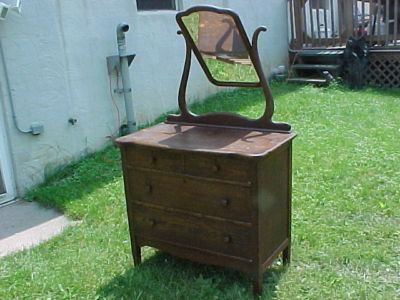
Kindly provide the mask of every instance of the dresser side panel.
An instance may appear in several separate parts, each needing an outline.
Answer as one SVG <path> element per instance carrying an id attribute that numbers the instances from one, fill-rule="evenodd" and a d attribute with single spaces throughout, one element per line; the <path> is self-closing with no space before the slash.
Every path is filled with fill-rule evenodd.
<path id="1" fill-rule="evenodd" d="M 290 218 L 290 179 L 289 175 L 290 165 L 289 157 L 291 142 L 287 142 L 260 162 L 258 169 L 258 194 L 259 216 L 259 257 L 261 264 L 265 264 L 265 262 L 271 260 L 272 256 L 277 255 L 277 250 L 288 241 L 290 232 L 288 227 Z"/>

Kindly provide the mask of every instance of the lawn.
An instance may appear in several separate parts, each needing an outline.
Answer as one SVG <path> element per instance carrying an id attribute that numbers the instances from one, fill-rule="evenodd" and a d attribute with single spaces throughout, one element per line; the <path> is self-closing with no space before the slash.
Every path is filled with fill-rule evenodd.
<path id="1" fill-rule="evenodd" d="M 293 263 L 287 268 L 282 267 L 279 261 L 264 275 L 264 293 L 261 299 L 397 299 L 400 294 L 400 149 L 400 90 L 368 90 L 353 91 L 334 85 L 328 88 L 279 84 L 272 85 L 276 103 L 275 120 L 290 122 L 299 136 L 294 142 L 293 159 Z M 144 248 L 144 263 L 134 269 L 131 254 L 118 148 L 110 147 L 63 170 L 28 195 L 31 199 L 63 209 L 71 218 L 82 220 L 81 224 L 69 228 L 61 235 L 39 246 L 0 260 L 0 299 L 228 299 L 252 299 L 250 278 L 238 272 L 218 267 L 201 265 L 176 258 L 151 248 Z M 206 100 L 204 106 L 194 105 L 193 111 L 230 110 L 253 116 L 259 115 L 263 108 L 262 91 L 249 89 L 220 94 Z"/>

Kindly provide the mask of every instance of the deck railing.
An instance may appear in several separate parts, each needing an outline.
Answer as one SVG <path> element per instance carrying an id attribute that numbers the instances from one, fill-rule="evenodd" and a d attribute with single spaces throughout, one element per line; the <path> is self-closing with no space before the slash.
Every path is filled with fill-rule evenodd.
<path id="1" fill-rule="evenodd" d="M 290 29 L 290 44 L 293 49 L 344 47 L 350 36 L 357 37 L 365 36 L 372 48 L 395 49 L 400 49 L 400 0 L 288 0 L 288 5 Z"/>

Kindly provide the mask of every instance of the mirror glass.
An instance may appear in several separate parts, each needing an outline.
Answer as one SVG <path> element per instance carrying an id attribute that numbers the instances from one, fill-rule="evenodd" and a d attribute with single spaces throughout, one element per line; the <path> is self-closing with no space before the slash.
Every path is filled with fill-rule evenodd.
<path id="1" fill-rule="evenodd" d="M 244 83 L 258 83 L 259 80 L 247 49 L 240 34 L 233 17 L 227 14 L 222 14 L 210 11 L 194 12 L 187 16 L 182 17 L 182 20 L 196 46 L 201 58 L 208 69 L 212 77 L 217 81 L 221 82 Z"/>

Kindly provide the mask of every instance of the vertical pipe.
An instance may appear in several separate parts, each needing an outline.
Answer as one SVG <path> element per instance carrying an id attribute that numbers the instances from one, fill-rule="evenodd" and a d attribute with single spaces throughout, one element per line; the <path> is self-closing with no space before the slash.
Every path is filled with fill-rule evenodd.
<path id="1" fill-rule="evenodd" d="M 129 68 L 128 59 L 126 51 L 125 32 L 129 31 L 129 24 L 119 24 L 117 27 L 117 38 L 118 48 L 120 60 L 120 65 L 124 96 L 127 122 L 129 132 L 132 132 L 136 130 L 136 123 L 134 118 L 133 103 L 131 86 L 129 72 Z"/>

